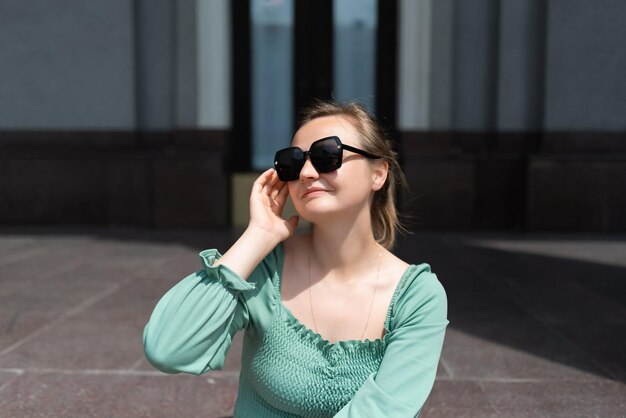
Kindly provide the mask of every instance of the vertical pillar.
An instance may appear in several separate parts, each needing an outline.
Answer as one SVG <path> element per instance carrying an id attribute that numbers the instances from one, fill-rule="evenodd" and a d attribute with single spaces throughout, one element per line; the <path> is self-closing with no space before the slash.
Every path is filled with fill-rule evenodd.
<path id="1" fill-rule="evenodd" d="M 228 129 L 231 124 L 231 110 L 230 53 L 231 48 L 230 35 L 230 4 L 228 0 L 197 0 L 196 22 L 197 42 L 197 121 L 198 127 L 216 129 Z"/>
<path id="2" fill-rule="evenodd" d="M 398 93 L 398 128 L 405 131 L 418 130 L 425 130 L 429 128 L 430 106 L 430 92 L 431 46 L 431 26 L 432 0 L 401 0 L 399 10 L 400 33 L 399 38 L 399 83 L 400 89 Z"/>
<path id="3" fill-rule="evenodd" d="M 333 7 L 333 74 L 333 94 L 336 100 L 357 100 L 373 112 L 375 109 L 375 77 L 376 37 L 378 28 L 377 15 L 377 2 L 373 0 L 333 0 Z"/>
<path id="4" fill-rule="evenodd" d="M 492 131 L 495 127 L 495 123 L 497 88 L 497 73 L 498 5 L 498 0 L 473 0 L 456 2 L 454 53 L 455 57 L 454 76 L 454 100 L 453 129 L 463 131 Z"/>
<path id="5" fill-rule="evenodd" d="M 254 169 L 263 170 L 273 165 L 274 151 L 288 145 L 293 132 L 293 122 L 291 118 L 293 107 L 293 88 L 294 14 L 295 0 L 287 0 L 280 2 L 268 2 L 264 0 L 252 0 L 251 5 L 252 51 L 252 89 L 252 164 Z"/>
<path id="6" fill-rule="evenodd" d="M 501 3 L 500 9 L 499 36 L 500 41 L 499 45 L 497 115 L 497 130 L 518 131 L 538 130 L 542 128 L 543 102 L 544 49 L 545 41 L 545 2 L 541 0 L 508 0 Z"/>
<path id="7" fill-rule="evenodd" d="M 138 128 L 144 130 L 169 130 L 173 128 L 174 122 L 173 78 L 174 62 L 173 49 L 174 34 L 173 3 L 169 0 L 138 0 L 136 4 L 136 28 L 137 38 L 136 42 L 137 66 L 137 108 Z"/>
<path id="8" fill-rule="evenodd" d="M 430 100 L 429 104 L 430 114 L 430 129 L 444 131 L 452 129 L 454 103 L 453 105 L 454 74 L 453 70 L 454 66 L 455 0 L 436 0 L 432 5 L 432 27 L 430 87 Z"/>
<path id="9" fill-rule="evenodd" d="M 174 73 L 175 95 L 175 127 L 180 128 L 194 128 L 196 124 L 196 112 L 197 64 L 196 53 L 197 49 L 196 30 L 196 3 L 188 0 L 176 0 L 175 5 L 175 69 Z"/>

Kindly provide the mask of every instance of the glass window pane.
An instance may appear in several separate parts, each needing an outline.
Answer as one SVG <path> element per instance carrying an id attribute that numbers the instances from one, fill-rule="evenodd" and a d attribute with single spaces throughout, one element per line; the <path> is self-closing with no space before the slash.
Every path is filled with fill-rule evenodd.
<path id="1" fill-rule="evenodd" d="M 275 150 L 288 146 L 292 133 L 293 126 L 292 113 L 293 102 L 292 85 L 292 64 L 294 13 L 294 0 L 251 0 L 252 54 L 252 169 L 266 169 L 272 167 Z"/>
<path id="2" fill-rule="evenodd" d="M 375 70 L 377 15 L 377 0 L 334 0 L 333 7 L 334 49 L 334 78 L 333 95 L 336 100 L 357 100 L 374 112 L 375 102 Z"/>

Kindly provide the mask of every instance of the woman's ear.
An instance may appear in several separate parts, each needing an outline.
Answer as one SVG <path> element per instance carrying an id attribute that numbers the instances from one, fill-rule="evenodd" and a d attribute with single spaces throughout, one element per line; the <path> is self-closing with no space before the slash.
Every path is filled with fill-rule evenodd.
<path id="1" fill-rule="evenodd" d="M 372 191 L 377 191 L 381 189 L 384 185 L 386 181 L 388 173 L 389 165 L 387 161 L 383 160 L 376 160 L 372 166 Z"/>

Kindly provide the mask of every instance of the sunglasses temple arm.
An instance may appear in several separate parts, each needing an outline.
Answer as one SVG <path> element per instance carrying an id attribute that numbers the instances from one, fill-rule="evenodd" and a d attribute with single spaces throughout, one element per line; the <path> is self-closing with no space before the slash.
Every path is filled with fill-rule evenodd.
<path id="1" fill-rule="evenodd" d="M 371 154 L 363 150 L 344 144 L 342 144 L 343 148 L 349 151 L 351 151 L 359 154 L 371 159 L 377 159 L 381 158 L 381 157 Z"/>

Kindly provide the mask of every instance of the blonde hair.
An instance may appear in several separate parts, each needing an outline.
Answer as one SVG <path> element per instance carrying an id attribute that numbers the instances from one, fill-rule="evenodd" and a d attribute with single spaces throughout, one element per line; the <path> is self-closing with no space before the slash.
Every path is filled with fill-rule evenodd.
<path id="1" fill-rule="evenodd" d="M 397 159 L 397 154 L 392 148 L 391 142 L 375 117 L 362 105 L 355 102 L 339 103 L 327 101 L 318 101 L 301 111 L 298 123 L 298 129 L 307 123 L 318 118 L 328 116 L 341 116 L 346 118 L 354 127 L 359 135 L 360 147 L 369 153 L 379 156 L 388 163 L 388 173 L 386 181 L 382 188 L 374 193 L 370 210 L 373 234 L 376 241 L 387 249 L 391 249 L 394 245 L 397 233 L 405 231 L 396 206 L 396 199 L 399 194 L 407 192 L 407 183 Z"/>

